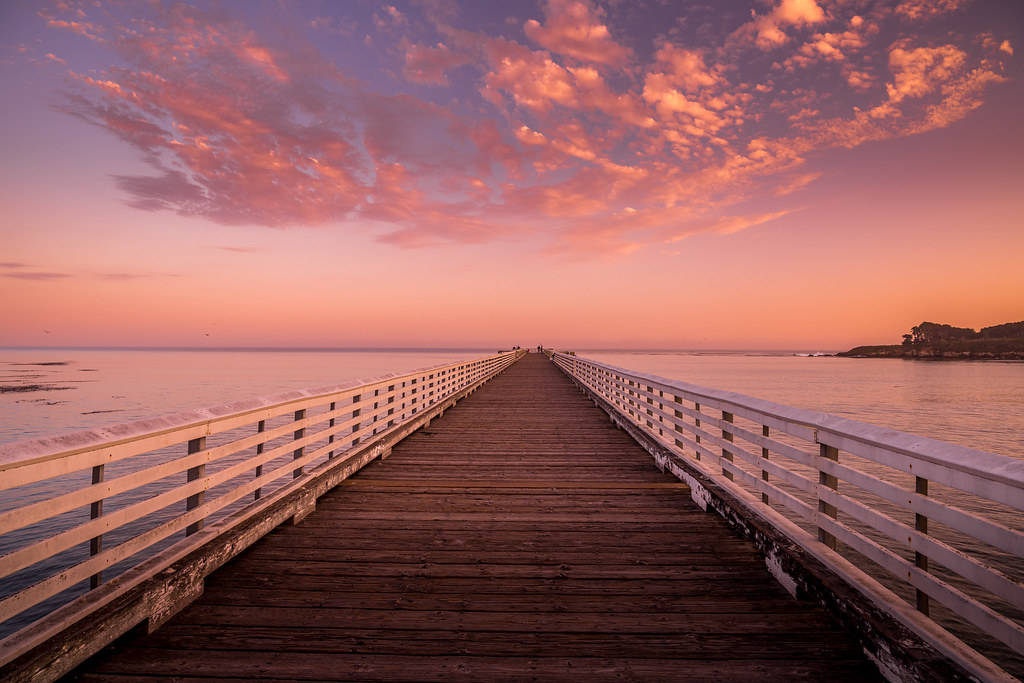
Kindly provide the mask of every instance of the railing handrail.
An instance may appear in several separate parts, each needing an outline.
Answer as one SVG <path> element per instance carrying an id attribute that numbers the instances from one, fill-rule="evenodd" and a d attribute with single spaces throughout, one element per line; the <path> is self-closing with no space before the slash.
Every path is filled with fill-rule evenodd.
<path id="1" fill-rule="evenodd" d="M 509 353 L 500 354 L 417 368 L 401 374 L 392 373 L 371 377 L 355 379 L 348 383 L 303 389 L 299 389 L 195 409 L 170 413 L 50 436 L 9 442 L 0 444 L 0 473 L 36 463 L 63 458 L 100 447 L 114 446 L 169 432 L 207 426 L 228 418 L 240 417 L 262 410 L 285 409 L 298 402 L 312 401 L 321 402 L 329 397 L 392 382 L 427 373 L 443 371 L 472 362 L 479 362 L 501 357 Z"/>
<path id="2" fill-rule="evenodd" d="M 742 407 L 761 414 L 846 438 L 956 470 L 981 478 L 990 479 L 1024 491 L 1024 460 L 967 447 L 822 412 L 798 408 L 734 392 L 705 387 L 624 368 L 583 357 L 554 352 L 553 356 L 570 361 L 581 361 L 614 372 L 644 380 L 651 384 L 737 407 Z"/>

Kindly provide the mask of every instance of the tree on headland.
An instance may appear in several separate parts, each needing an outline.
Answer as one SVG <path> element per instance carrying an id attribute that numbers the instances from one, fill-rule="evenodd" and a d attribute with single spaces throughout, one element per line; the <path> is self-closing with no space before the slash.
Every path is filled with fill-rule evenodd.
<path id="1" fill-rule="evenodd" d="M 1008 323 L 982 328 L 978 334 L 979 338 L 992 339 L 1001 339 L 1024 338 L 1024 321 Z"/>
<path id="2" fill-rule="evenodd" d="M 911 328 L 911 333 L 903 335 L 903 345 L 919 345 L 936 346 L 951 341 L 960 341 L 978 338 L 979 333 L 973 329 L 956 327 L 946 324 L 940 324 L 926 321 Z"/>
<path id="3" fill-rule="evenodd" d="M 983 328 L 979 332 L 972 329 L 925 321 L 911 328 L 909 333 L 902 335 L 902 345 L 860 346 L 838 355 L 861 357 L 915 358 L 948 358 L 1024 360 L 1024 321 L 1001 324 Z"/>

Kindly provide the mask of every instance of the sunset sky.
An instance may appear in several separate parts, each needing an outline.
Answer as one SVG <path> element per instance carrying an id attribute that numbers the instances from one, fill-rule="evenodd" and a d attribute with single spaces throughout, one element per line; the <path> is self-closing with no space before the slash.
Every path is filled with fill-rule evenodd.
<path id="1" fill-rule="evenodd" d="M 0 345 L 318 346 L 498 346 L 547 344 L 565 347 L 843 349 L 860 343 L 896 343 L 909 327 L 926 319 L 973 327 L 1024 319 L 1024 3 L 1016 0 L 749 0 L 661 1 L 605 0 L 189 3 L 0 1 L 0 83 L 3 89 L 0 188 Z"/>

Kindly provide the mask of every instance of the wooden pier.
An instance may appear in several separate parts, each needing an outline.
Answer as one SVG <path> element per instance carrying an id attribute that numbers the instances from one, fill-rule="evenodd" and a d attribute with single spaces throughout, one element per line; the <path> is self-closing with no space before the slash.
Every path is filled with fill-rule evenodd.
<path id="1" fill-rule="evenodd" d="M 793 599 L 772 577 L 754 546 L 731 531 L 723 518 L 696 507 L 685 484 L 656 468 L 650 455 L 594 405 L 544 355 L 530 354 L 394 447 L 389 457 L 368 465 L 318 500 L 315 510 L 297 524 L 281 526 L 206 579 L 203 595 L 152 634 L 131 633 L 89 660 L 71 676 L 79 680 L 242 679 L 398 681 L 677 680 L 873 680 L 880 677 L 858 643 L 813 603 Z"/>

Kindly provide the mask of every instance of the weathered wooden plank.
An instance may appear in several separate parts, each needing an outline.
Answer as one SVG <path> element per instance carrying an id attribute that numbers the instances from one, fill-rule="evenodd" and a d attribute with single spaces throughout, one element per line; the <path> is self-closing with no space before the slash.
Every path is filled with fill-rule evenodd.
<path id="1" fill-rule="evenodd" d="M 313 548 L 261 548 L 253 548 L 252 556 L 260 561 L 273 560 L 301 563 L 345 563 L 357 560 L 370 563 L 397 564 L 448 564 L 455 565 L 484 564 L 488 566 L 560 566 L 573 567 L 582 565 L 593 566 L 630 564 L 657 567 L 733 566 L 738 562 L 759 560 L 757 554 L 750 548 L 717 552 L 699 551 L 686 553 L 678 552 L 653 553 L 649 551 L 633 552 L 619 550 L 613 553 L 571 552 L 562 549 L 542 551 L 475 551 L 412 549 L 387 551 L 375 550 L 353 552 L 347 549 Z"/>
<path id="2" fill-rule="evenodd" d="M 763 565 L 743 566 L 725 562 L 704 566 L 682 565 L 646 565 L 624 564 L 576 565 L 559 564 L 545 565 L 486 565 L 482 563 L 462 564 L 438 564 L 411 562 L 405 564 L 361 562 L 305 562 L 262 560 L 253 559 L 244 566 L 246 570 L 254 573 L 346 577 L 354 574 L 361 575 L 403 577 L 489 577 L 495 579 L 530 577 L 545 579 L 571 578 L 588 579 L 694 579 L 700 577 L 712 579 L 728 574 L 736 581 L 756 581 L 765 579 Z"/>
<path id="3" fill-rule="evenodd" d="M 615 578 L 600 579 L 508 577 L 496 582 L 493 578 L 382 576 L 356 574 L 347 576 L 294 575 L 289 577 L 287 587 L 292 590 L 329 593 L 336 592 L 371 592 L 411 594 L 463 594 L 476 593 L 557 596 L 567 595 L 616 596 L 656 595 L 661 596 L 735 596 L 764 595 L 778 587 L 755 580 L 754 574 L 740 576 L 738 581 L 729 575 L 719 573 L 714 576 L 702 575 L 694 578 L 638 579 Z M 234 568 L 211 579 L 207 589 L 241 590 L 252 589 L 281 590 L 280 578 L 274 574 L 252 574 Z"/>
<path id="4" fill-rule="evenodd" d="M 558 657 L 577 647 L 583 647 L 590 657 L 610 657 L 696 659 L 817 659 L 821 653 L 821 641 L 801 633 L 776 632 L 769 634 L 692 633 L 688 634 L 526 633 L 519 631 L 493 632 L 384 630 L 380 629 L 332 629 L 315 626 L 299 629 L 291 629 L 274 626 L 250 627 L 169 624 L 152 636 L 132 642 L 131 647 L 194 650 L 209 648 L 220 650 L 388 654 L 429 656 L 465 654 L 475 656 L 527 656 Z M 832 647 L 832 653 L 840 658 L 856 658 L 860 650 L 848 643 Z M 822 637 L 843 638 L 839 630 L 823 632 Z"/>
<path id="5" fill-rule="evenodd" d="M 623 679 L 724 680 L 753 679 L 765 681 L 836 680 L 865 674 L 864 660 L 787 660 L 639 659 L 567 657 L 414 657 L 394 655 L 357 655 L 325 653 L 245 653 L 245 657 L 231 651 L 204 650 L 202 657 L 196 658 L 196 651 L 141 649 L 125 651 L 119 659 L 104 666 L 98 673 L 137 674 L 155 667 L 174 676 L 201 676 L 251 678 L 294 678 L 302 680 L 350 680 L 411 681 L 460 681 L 499 680 L 503 681 L 574 680 L 585 676 L 587 680 L 618 681 Z"/>
<path id="6" fill-rule="evenodd" d="M 204 590 L 204 605 L 283 608 L 384 609 L 398 611 L 441 611 L 565 613 L 645 613 L 662 612 L 678 614 L 719 614 L 760 612 L 783 616 L 794 613 L 802 614 L 806 609 L 782 591 L 766 590 L 745 595 L 721 594 L 713 596 L 701 595 L 657 595 L 637 596 L 573 595 L 565 596 L 488 593 L 483 585 L 480 592 L 460 594 L 449 593 L 440 595 L 374 592 L 370 593 L 289 590 L 275 587 L 270 589 L 236 589 Z M 779 627 L 784 628 L 786 619 L 779 619 Z"/>

